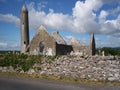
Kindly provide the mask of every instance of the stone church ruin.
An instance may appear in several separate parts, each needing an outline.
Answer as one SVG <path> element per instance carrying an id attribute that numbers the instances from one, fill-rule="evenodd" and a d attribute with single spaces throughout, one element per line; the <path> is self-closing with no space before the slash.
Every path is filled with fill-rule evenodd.
<path id="1" fill-rule="evenodd" d="M 73 38 L 72 38 L 70 43 L 68 45 L 67 43 L 59 34 L 59 32 L 54 32 L 52 35 L 48 33 L 46 28 L 45 27 L 41 25 L 39 28 L 38 32 L 35 35 L 31 41 L 29 41 L 29 22 L 28 11 L 25 5 L 22 7 L 21 14 L 21 20 L 20 18 L 21 24 L 20 22 L 21 26 L 21 53 L 33 54 L 36 55 L 40 54 L 49 55 L 66 55 L 70 54 L 75 55 L 95 55 L 95 48 L 96 50 L 95 41 L 94 34 L 93 32 L 92 37 L 90 41 L 89 45 L 84 46 L 80 44 L 80 43 L 77 39 Z"/>

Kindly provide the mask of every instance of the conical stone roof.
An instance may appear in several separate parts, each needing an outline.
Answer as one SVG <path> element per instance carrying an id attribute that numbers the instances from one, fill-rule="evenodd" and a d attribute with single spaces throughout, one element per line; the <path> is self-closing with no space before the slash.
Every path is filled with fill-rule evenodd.
<path id="1" fill-rule="evenodd" d="M 28 11 L 26 5 L 23 5 L 22 10 L 23 11 Z"/>

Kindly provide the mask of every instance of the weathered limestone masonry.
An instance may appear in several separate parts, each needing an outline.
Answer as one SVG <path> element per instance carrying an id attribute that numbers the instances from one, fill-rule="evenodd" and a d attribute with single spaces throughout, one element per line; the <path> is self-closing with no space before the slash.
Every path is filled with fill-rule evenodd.
<path id="1" fill-rule="evenodd" d="M 115 57 L 113 56 L 104 56 L 106 57 L 98 56 L 92 56 L 84 58 L 82 58 L 79 56 L 71 57 L 63 56 L 57 59 L 53 62 L 51 64 L 47 63 L 42 64 L 40 67 L 41 69 L 42 70 L 38 71 L 39 74 L 45 76 L 53 76 L 61 78 L 66 78 L 64 77 L 69 78 L 80 79 L 84 79 L 96 81 L 101 80 L 116 81 L 120 81 L 120 57 L 113 58 Z M 35 66 L 37 67 L 38 66 L 39 68 L 39 65 L 36 64 Z"/>
<path id="2" fill-rule="evenodd" d="M 95 41 L 94 34 L 93 32 L 92 37 L 90 43 L 90 48 L 89 52 L 90 50 L 90 55 L 95 55 L 95 50 L 96 50 L 95 46 L 96 48 Z"/>
<path id="3" fill-rule="evenodd" d="M 28 25 L 29 27 L 28 16 L 28 11 L 25 5 L 24 5 L 21 12 L 21 53 L 25 53 L 37 55 L 40 54 L 49 55 L 53 56 L 51 55 L 66 55 L 70 54 L 75 55 L 95 55 L 95 42 L 94 35 L 93 33 L 92 38 L 90 44 L 86 46 L 81 45 L 78 40 L 73 39 L 71 44 L 67 44 L 64 39 L 60 36 L 58 32 L 54 32 L 51 36 L 47 31 L 47 30 L 44 26 L 40 26 L 39 30 L 33 38 L 29 44 L 29 29 Z"/>
<path id="4" fill-rule="evenodd" d="M 120 81 L 120 57 L 108 56 L 93 56 L 82 58 L 79 56 L 62 56 L 60 57 L 55 59 L 54 62 L 52 59 L 49 63 L 47 58 L 47 62 L 45 58 L 44 58 L 41 63 L 35 63 L 33 67 L 26 72 L 25 72 L 21 69 L 19 67 L 15 69 L 12 68 L 14 67 L 0 67 L 0 72 L 17 72 L 31 74 L 37 74 L 39 76 L 50 76 L 60 78 L 72 78 L 77 80 L 78 79 L 83 79 L 96 81 L 101 80 L 116 81 Z"/>
<path id="5" fill-rule="evenodd" d="M 57 42 L 59 45 L 59 43 L 62 44 L 66 44 L 65 40 L 59 35 L 59 32 L 54 32 L 52 35 Z"/>
<path id="6" fill-rule="evenodd" d="M 30 52 L 30 54 L 43 54 L 52 55 L 56 55 L 56 43 L 55 39 L 51 36 L 49 34 L 46 29 L 42 26 L 39 28 L 39 30 L 33 38 L 30 44 L 29 50 Z M 48 53 L 47 51 L 48 49 Z"/>

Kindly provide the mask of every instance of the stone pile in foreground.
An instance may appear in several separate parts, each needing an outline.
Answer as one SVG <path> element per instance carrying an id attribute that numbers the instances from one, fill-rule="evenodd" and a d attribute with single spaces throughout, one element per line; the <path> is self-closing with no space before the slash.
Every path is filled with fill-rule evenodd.
<path id="1" fill-rule="evenodd" d="M 0 67 L 0 72 L 17 72 L 31 74 L 36 74 L 42 76 L 50 76 L 60 78 L 71 78 L 76 80 L 79 79 L 83 79 L 97 81 L 101 80 L 116 81 L 120 81 L 120 58 L 116 56 L 117 57 L 111 56 L 95 56 L 83 57 L 85 58 L 78 56 L 62 56 L 58 57 L 54 60 L 49 60 L 43 59 L 41 63 L 35 63 L 33 67 L 26 72 L 23 72 L 25 71 L 18 69 L 20 68 L 14 69 L 10 66 L 11 67 Z"/>
<path id="2" fill-rule="evenodd" d="M 73 56 L 69 57 L 67 56 L 63 56 L 57 59 L 53 62 L 49 64 L 47 63 L 45 63 L 41 65 L 41 69 L 39 73 L 40 75 L 47 76 L 54 76 L 62 78 L 66 77 L 67 78 L 81 79 L 94 80 L 94 81 L 101 80 L 118 81 L 120 81 L 120 58 L 111 56 L 107 57 L 109 56 L 101 57 L 103 56 L 94 56 L 83 58 L 82 58 L 78 56 L 72 57 Z"/>

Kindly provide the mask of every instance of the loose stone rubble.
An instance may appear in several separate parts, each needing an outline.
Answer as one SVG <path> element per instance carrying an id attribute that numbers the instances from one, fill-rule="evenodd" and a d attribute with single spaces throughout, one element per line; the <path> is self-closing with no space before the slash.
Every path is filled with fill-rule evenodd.
<path id="1" fill-rule="evenodd" d="M 67 78 L 80 79 L 84 79 L 96 81 L 102 80 L 115 81 L 120 81 L 120 57 L 114 56 L 89 56 L 83 57 L 85 58 L 78 56 L 60 56 L 60 57 L 55 59 L 55 60 L 50 62 L 46 62 L 46 60 L 42 60 L 42 64 L 36 63 L 33 67 L 33 69 L 31 69 L 27 72 L 24 73 L 33 74 L 37 74 L 41 76 L 52 76 L 60 78 Z M 0 67 L 0 71 L 4 72 L 8 72 L 14 71 L 14 72 L 16 71 L 12 69 L 14 68 L 9 67 L 11 68 L 4 67 Z"/>
<path id="2" fill-rule="evenodd" d="M 94 80 L 94 81 L 101 80 L 118 81 L 120 81 L 120 58 L 111 56 L 107 57 L 106 55 L 106 57 L 98 56 L 94 56 L 83 58 L 82 58 L 79 56 L 73 57 L 75 56 L 71 57 L 63 56 L 57 59 L 53 62 L 49 64 L 47 63 L 42 64 L 41 67 L 41 72 L 40 70 L 39 74 L 45 76 L 43 75 L 50 76 L 54 76 L 62 78 L 66 77 L 67 78 L 81 79 Z"/>

